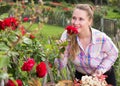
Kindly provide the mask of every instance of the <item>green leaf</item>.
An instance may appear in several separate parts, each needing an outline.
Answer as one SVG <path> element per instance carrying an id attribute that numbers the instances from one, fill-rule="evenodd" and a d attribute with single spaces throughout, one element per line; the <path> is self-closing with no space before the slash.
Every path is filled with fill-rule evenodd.
<path id="1" fill-rule="evenodd" d="M 68 41 L 65 41 L 58 46 L 67 46 L 68 45 Z"/>
<path id="2" fill-rule="evenodd" d="M 26 44 L 32 44 L 32 40 L 26 37 L 23 37 L 23 42 Z"/>
<path id="3" fill-rule="evenodd" d="M 53 46 L 49 44 L 46 44 L 45 47 L 46 49 L 51 50 L 53 49 Z"/>
<path id="4" fill-rule="evenodd" d="M 47 60 L 43 57 L 41 57 L 41 60 L 43 61 Z"/>
<path id="5" fill-rule="evenodd" d="M 13 42 L 16 42 L 18 39 L 19 38 L 15 35 L 11 35 L 10 37 L 9 35 L 9 40 Z"/>
<path id="6" fill-rule="evenodd" d="M 8 52 L 8 56 L 13 56 L 14 57 L 19 56 L 19 53 L 18 52 L 10 51 Z"/>
<path id="7" fill-rule="evenodd" d="M 9 76 L 7 73 L 3 72 L 1 73 L 0 74 L 0 79 L 7 79 Z"/>
<path id="8" fill-rule="evenodd" d="M 60 53 L 64 53 L 65 49 L 65 47 L 63 47 L 60 49 Z"/>
<path id="9" fill-rule="evenodd" d="M 9 49 L 9 47 L 5 45 L 5 43 L 4 42 L 0 42 L 0 50 L 3 51 L 8 51 Z"/>
<path id="10" fill-rule="evenodd" d="M 8 57 L 4 55 L 0 55 L 0 68 L 2 68 L 8 65 L 9 63 L 9 58 Z"/>

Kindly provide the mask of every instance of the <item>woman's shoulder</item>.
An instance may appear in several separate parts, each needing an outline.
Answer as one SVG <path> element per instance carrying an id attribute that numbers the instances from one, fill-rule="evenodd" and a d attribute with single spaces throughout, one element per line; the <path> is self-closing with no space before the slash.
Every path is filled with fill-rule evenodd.
<path id="1" fill-rule="evenodd" d="M 101 41 L 105 40 L 104 41 L 107 39 L 111 39 L 106 33 L 94 28 L 91 28 L 93 37 L 97 40 L 101 40 Z"/>
<path id="2" fill-rule="evenodd" d="M 106 36 L 108 35 L 104 32 L 94 28 L 91 28 L 92 32 L 92 34 L 94 34 L 96 36 Z"/>

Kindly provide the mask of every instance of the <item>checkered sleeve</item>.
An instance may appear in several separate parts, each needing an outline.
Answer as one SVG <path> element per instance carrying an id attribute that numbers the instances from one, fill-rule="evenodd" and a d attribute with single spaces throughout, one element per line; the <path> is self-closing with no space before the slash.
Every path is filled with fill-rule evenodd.
<path id="1" fill-rule="evenodd" d="M 108 36 L 106 36 L 105 41 L 103 44 L 102 50 L 106 53 L 106 57 L 104 57 L 102 62 L 101 63 L 98 67 L 97 70 L 102 71 L 102 73 L 104 73 L 108 71 L 115 62 L 118 56 L 118 50 L 114 43 L 112 41 Z"/>

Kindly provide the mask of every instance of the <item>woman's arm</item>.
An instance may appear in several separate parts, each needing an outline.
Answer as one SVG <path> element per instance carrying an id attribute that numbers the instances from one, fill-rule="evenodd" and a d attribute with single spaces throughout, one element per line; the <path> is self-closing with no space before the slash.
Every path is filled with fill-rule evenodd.
<path id="1" fill-rule="evenodd" d="M 67 64 L 68 59 L 69 55 L 68 53 L 69 49 L 69 45 L 65 47 L 65 51 L 64 52 L 60 54 L 60 58 L 55 58 L 54 63 L 57 68 L 60 69 L 64 68 Z"/>
<path id="2" fill-rule="evenodd" d="M 115 62 L 118 56 L 118 49 L 117 48 L 110 38 L 109 39 L 108 35 L 104 43 L 103 44 L 102 50 L 106 53 L 106 57 L 103 59 L 101 63 L 96 70 L 95 73 L 99 75 L 103 74 L 108 71 L 111 67 L 113 65 L 114 65 Z"/>

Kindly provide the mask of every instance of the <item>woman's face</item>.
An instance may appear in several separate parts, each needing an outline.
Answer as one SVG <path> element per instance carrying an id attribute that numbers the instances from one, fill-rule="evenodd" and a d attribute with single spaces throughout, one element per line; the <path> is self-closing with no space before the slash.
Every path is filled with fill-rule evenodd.
<path id="1" fill-rule="evenodd" d="M 86 11 L 79 9 L 75 9 L 73 12 L 72 18 L 71 22 L 74 27 L 78 28 L 78 32 L 80 33 L 86 31 L 89 27 L 91 25 L 92 21 L 93 20 L 89 19 L 88 14 Z"/>

